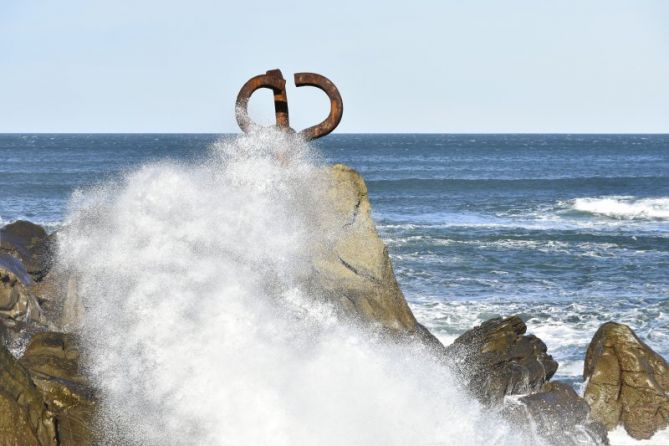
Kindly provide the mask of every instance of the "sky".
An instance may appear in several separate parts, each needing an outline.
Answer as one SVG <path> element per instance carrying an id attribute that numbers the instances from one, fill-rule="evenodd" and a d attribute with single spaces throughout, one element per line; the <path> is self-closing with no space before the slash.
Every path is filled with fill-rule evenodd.
<path id="1" fill-rule="evenodd" d="M 292 126 L 297 130 L 319 123 L 328 113 L 327 97 L 315 88 L 293 86 L 292 73 L 306 71 L 324 74 L 338 86 L 344 101 L 344 116 L 338 132 L 461 132 L 669 133 L 669 0 L 517 0 L 489 1 L 477 0 L 331 1 L 117 0 L 0 0 L 0 132 L 238 132 L 233 107 L 238 90 L 250 77 L 279 67 L 288 81 L 287 92 Z M 250 103 L 251 116 L 260 123 L 273 123 L 273 105 L 269 90 L 256 92 Z"/>

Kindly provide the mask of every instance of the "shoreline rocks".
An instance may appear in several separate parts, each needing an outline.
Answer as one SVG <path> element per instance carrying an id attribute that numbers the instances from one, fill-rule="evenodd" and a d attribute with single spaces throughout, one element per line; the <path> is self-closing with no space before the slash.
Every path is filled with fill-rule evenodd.
<path id="1" fill-rule="evenodd" d="M 360 174 L 345 165 L 335 165 L 326 170 L 329 187 L 326 199 L 331 224 L 338 232 L 332 246 L 327 246 L 314 257 L 313 272 L 309 286 L 346 316 L 401 341 L 418 342 L 428 347 L 436 359 L 449 365 L 472 395 L 488 407 L 494 407 L 521 429 L 531 431 L 551 443 L 574 445 L 590 442 L 607 444 L 606 429 L 622 423 L 635 438 L 647 438 L 667 422 L 667 363 L 641 342 L 628 327 L 612 324 L 601 327 L 588 350 L 585 374 L 589 379 L 584 400 L 567 384 L 551 380 L 559 366 L 540 339 L 528 334 L 526 324 L 517 316 L 492 319 L 464 333 L 447 347 L 416 320 L 397 282 L 387 248 L 379 236 L 372 217 L 366 184 Z M 76 279 L 65 272 L 50 270 L 55 235 L 48 236 L 43 228 L 28 222 L 15 222 L 0 229 L 0 322 L 30 341 L 22 357 L 17 360 L 1 345 L 0 352 L 0 438 L 16 439 L 15 444 L 58 445 L 94 444 L 95 390 L 81 372 L 80 355 L 75 336 L 59 331 L 76 331 L 83 318 L 84 309 L 76 293 Z M 12 337 L 5 336 L 5 347 Z"/>
<path id="2" fill-rule="evenodd" d="M 79 347 L 75 335 L 53 332 L 43 332 L 33 336 L 25 352 L 19 361 L 29 373 L 37 388 L 41 393 L 47 407 L 55 421 L 58 442 L 60 446 L 92 445 L 95 437 L 92 427 L 95 413 L 95 391 L 81 372 Z"/>
<path id="3" fill-rule="evenodd" d="M 553 376 L 558 367 L 557 362 L 548 354 L 546 345 L 537 337 L 525 334 L 527 329 L 525 324 L 517 315 L 507 318 L 494 318 L 466 332 L 455 340 L 450 346 L 446 347 L 446 353 L 453 368 L 466 382 L 468 388 L 479 400 L 487 404 L 499 404 L 505 396 L 536 392 Z"/>
<path id="4" fill-rule="evenodd" d="M 608 444 L 606 428 L 590 417 L 590 409 L 586 401 L 577 394 L 570 385 L 557 381 L 550 382 L 558 367 L 558 363 L 548 354 L 546 345 L 536 336 L 526 334 L 527 327 L 520 317 L 513 316 L 506 318 L 493 318 L 464 333 L 445 349 L 449 365 L 473 395 L 486 406 L 501 407 L 501 413 L 509 421 L 525 430 L 533 432 L 552 444 L 560 445 L 599 444 Z"/>
<path id="5" fill-rule="evenodd" d="M 630 436 L 636 439 L 650 439 L 656 431 L 669 427 L 669 367 L 666 361 L 638 338 L 632 329 L 625 325 L 613 322 L 609 322 L 602 325 L 595 334 L 588 348 L 584 366 L 584 377 L 587 381 L 584 397 L 591 407 L 594 418 L 602 423 L 610 430 L 622 425 Z"/>
<path id="6" fill-rule="evenodd" d="M 0 345 L 0 437 L 2 444 L 13 445 L 24 445 L 53 446 L 57 445 L 57 439 L 55 422 L 52 415 L 47 409 L 43 396 L 34 383 L 29 373 L 11 354 L 4 346 Z"/>

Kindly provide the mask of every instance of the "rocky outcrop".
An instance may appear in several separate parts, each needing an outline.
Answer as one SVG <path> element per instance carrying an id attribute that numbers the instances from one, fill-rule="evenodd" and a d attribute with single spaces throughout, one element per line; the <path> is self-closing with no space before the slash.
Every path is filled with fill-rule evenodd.
<path id="1" fill-rule="evenodd" d="M 344 165 L 338 164 L 328 169 L 329 187 L 327 194 L 327 206 L 333 211 L 327 215 L 334 220 L 331 224 L 341 232 L 334 239 L 334 244 L 318 256 L 315 262 L 316 272 L 313 285 L 332 302 L 346 314 L 364 322 L 378 326 L 395 334 L 415 334 L 433 346 L 444 348 L 429 332 L 416 321 L 396 280 L 387 249 L 379 236 L 372 218 L 367 188 L 362 176 L 354 170 Z"/>
<path id="2" fill-rule="evenodd" d="M 4 346 L 0 346 L 0 440 L 4 445 L 39 446 L 55 446 L 57 442 L 55 422 L 51 414 L 47 409 L 42 395 L 33 382 L 28 372 L 9 352 Z"/>
<path id="3" fill-rule="evenodd" d="M 95 403 L 94 391 L 80 371 L 80 351 L 75 338 L 71 335 L 52 332 L 35 334 L 19 362 L 28 370 L 37 388 L 42 394 L 47 407 L 53 415 L 57 431 L 58 445 L 63 446 L 93 445 L 94 436 L 92 426 L 94 417 Z"/>
<path id="4" fill-rule="evenodd" d="M 72 335 L 44 331 L 48 325 L 62 326 L 62 315 L 66 313 L 69 280 L 61 275 L 50 273 L 50 246 L 53 242 L 42 228 L 31 223 L 20 221 L 0 228 L 0 321 L 3 328 L 3 344 L 0 348 L 0 444 L 17 445 L 93 445 L 92 423 L 95 406 L 92 389 L 80 372 L 78 347 Z M 31 339 L 21 359 L 17 361 L 5 347 L 10 346 L 15 349 Z M 48 322 L 45 313 L 53 318 Z"/>
<path id="5" fill-rule="evenodd" d="M 481 401 L 488 404 L 500 403 L 506 395 L 525 394 L 539 390 L 556 372 L 558 365 L 547 352 L 546 345 L 537 337 L 525 334 L 527 329 L 525 324 L 517 315 L 505 319 L 499 318 L 491 319 L 458 337 L 453 344 L 446 348 L 448 358 L 454 369 L 463 380 L 474 395 Z"/>
<path id="6" fill-rule="evenodd" d="M 584 377 L 587 381 L 584 398 L 591 405 L 593 418 L 601 422 L 610 430 L 619 425 L 623 425 L 628 434 L 637 439 L 648 439 L 657 431 L 669 426 L 669 368 L 666 361 L 641 341 L 627 325 L 611 322 L 602 325 L 595 334 L 588 348 L 584 366 Z"/>
<path id="7" fill-rule="evenodd" d="M 604 426 L 591 418 L 589 405 L 569 385 L 558 381 L 548 382 L 557 370 L 558 364 L 547 352 L 546 345 L 537 337 L 526 334 L 527 326 L 517 315 L 506 318 L 494 318 L 466 332 L 445 349 L 447 361 L 460 379 L 477 399 L 487 405 L 499 407 L 503 416 L 524 431 L 533 433 L 549 444 L 564 446 L 587 444 L 608 444 L 607 433 Z"/>

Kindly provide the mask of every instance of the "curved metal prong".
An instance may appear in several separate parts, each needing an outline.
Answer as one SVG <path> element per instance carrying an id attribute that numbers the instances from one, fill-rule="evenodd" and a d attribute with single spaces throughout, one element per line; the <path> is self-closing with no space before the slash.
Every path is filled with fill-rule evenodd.
<path id="1" fill-rule="evenodd" d="M 318 88 L 326 93 L 330 100 L 331 107 L 328 117 L 321 123 L 298 132 L 307 140 L 312 140 L 326 135 L 330 133 L 337 127 L 341 120 L 343 113 L 343 102 L 340 93 L 334 84 L 327 78 L 321 75 L 314 73 L 295 73 L 294 78 L 296 87 L 307 86 L 312 86 Z"/>
<path id="2" fill-rule="evenodd" d="M 236 102 L 236 119 L 241 129 L 246 133 L 259 126 L 250 119 L 248 112 L 248 103 L 252 94 L 257 90 L 261 88 L 268 88 L 273 90 L 274 96 L 276 120 L 277 127 L 281 128 L 290 129 L 286 89 L 285 88 L 285 81 L 280 70 L 276 69 L 267 71 L 265 75 L 259 75 L 252 78 L 243 85 L 238 94 Z"/>

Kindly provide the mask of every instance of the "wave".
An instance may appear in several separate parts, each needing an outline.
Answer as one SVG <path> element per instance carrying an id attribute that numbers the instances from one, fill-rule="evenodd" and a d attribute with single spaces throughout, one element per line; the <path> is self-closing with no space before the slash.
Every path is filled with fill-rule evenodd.
<path id="1" fill-rule="evenodd" d="M 319 218 L 323 205 L 322 172 L 309 146 L 291 136 L 270 132 L 265 135 L 250 135 L 215 146 L 208 162 L 186 166 L 172 163 L 152 164 L 126 175 L 123 180 L 75 195 L 60 242 L 61 266 L 75 272 L 86 311 L 83 332 L 93 380 L 102 393 L 102 410 L 110 444 L 359 445 L 376 444 L 393 445 L 416 444 L 524 445 L 537 444 L 537 439 L 529 439 L 465 394 L 449 371 L 420 349 L 389 343 L 338 317 L 321 296 L 313 296 L 308 285 L 312 249 L 331 245 L 333 237 Z M 292 159 L 277 167 L 277 157 L 287 161 L 287 152 Z"/>
<path id="2" fill-rule="evenodd" d="M 669 220 L 669 197 L 649 198 L 637 198 L 630 196 L 611 196 L 607 197 L 587 198 L 577 198 L 570 203 L 573 210 L 583 213 L 620 220 Z"/>

